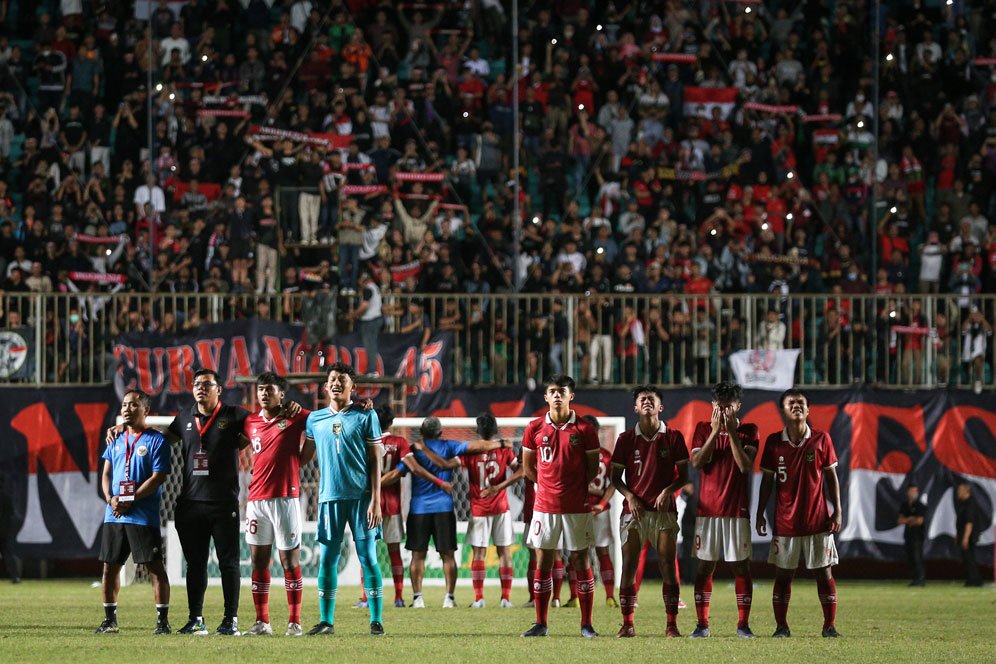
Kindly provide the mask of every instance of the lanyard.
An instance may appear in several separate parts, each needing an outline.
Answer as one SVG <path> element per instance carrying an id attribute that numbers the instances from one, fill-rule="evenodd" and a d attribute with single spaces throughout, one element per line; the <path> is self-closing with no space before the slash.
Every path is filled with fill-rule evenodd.
<path id="1" fill-rule="evenodd" d="M 137 435 L 134 441 L 129 442 L 129 438 L 127 430 L 124 432 L 125 442 L 125 459 L 124 472 L 125 482 L 130 481 L 130 461 L 133 451 L 139 440 L 144 434 L 144 430 Z"/>
<path id="2" fill-rule="evenodd" d="M 198 424 L 198 429 L 201 440 L 199 441 L 200 445 L 199 451 L 202 452 L 204 448 L 203 443 L 203 436 L 215 419 L 221 407 L 221 401 L 219 400 L 214 410 L 208 420 L 202 425 Z"/>

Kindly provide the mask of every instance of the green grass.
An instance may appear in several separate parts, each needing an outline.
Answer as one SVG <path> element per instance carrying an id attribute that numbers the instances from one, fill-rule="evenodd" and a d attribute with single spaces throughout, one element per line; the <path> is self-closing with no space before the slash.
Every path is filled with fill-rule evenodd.
<path id="1" fill-rule="evenodd" d="M 789 617 L 794 637 L 786 641 L 768 638 L 773 630 L 769 581 L 758 581 L 751 627 L 761 637 L 750 642 L 733 637 L 736 615 L 732 585 L 725 579 L 716 579 L 711 620 L 714 638 L 701 641 L 663 639 L 663 611 L 659 584 L 645 583 L 636 616 L 638 638 L 623 641 L 613 638 L 620 621 L 618 609 L 606 609 L 600 586 L 596 595 L 595 626 L 604 636 L 591 642 L 578 636 L 578 609 L 551 609 L 550 638 L 525 640 L 517 637 L 534 619 L 532 608 L 498 609 L 498 587 L 486 587 L 487 609 L 442 610 L 440 588 L 427 589 L 428 610 L 385 608 L 385 638 L 369 637 L 366 612 L 349 608 L 358 595 L 356 588 L 341 588 L 335 636 L 292 640 L 284 638 L 153 637 L 154 611 L 150 585 L 123 588 L 119 601 L 120 635 L 93 635 L 103 615 L 99 590 L 82 581 L 37 581 L 0 587 L 0 661 L 57 664 L 100 661 L 108 663 L 225 661 L 230 662 L 372 661 L 409 663 L 413 661 L 540 662 L 621 662 L 639 664 L 645 661 L 726 662 L 832 662 L 836 663 L 903 661 L 910 664 L 993 661 L 996 626 L 996 595 L 991 588 L 969 590 L 954 582 L 938 582 L 916 590 L 897 582 L 838 582 L 840 602 L 837 625 L 844 638 L 831 641 L 820 637 L 822 618 L 812 578 L 795 581 Z M 211 630 L 221 621 L 221 588 L 213 587 L 208 590 L 206 619 Z M 283 588 L 271 594 L 271 621 L 280 634 L 287 615 Z M 186 619 L 184 588 L 173 588 L 171 623 L 177 629 Z M 305 587 L 304 628 L 317 621 L 316 588 Z M 254 619 L 249 589 L 243 586 L 241 628 L 249 627 Z M 681 611 L 679 626 L 685 635 L 694 628 L 694 608 Z M 465 607 L 473 599 L 471 588 L 457 588 L 458 605 Z M 517 588 L 512 596 L 517 605 L 525 601 L 525 590 Z M 691 588 L 684 587 L 683 598 L 691 601 Z"/>

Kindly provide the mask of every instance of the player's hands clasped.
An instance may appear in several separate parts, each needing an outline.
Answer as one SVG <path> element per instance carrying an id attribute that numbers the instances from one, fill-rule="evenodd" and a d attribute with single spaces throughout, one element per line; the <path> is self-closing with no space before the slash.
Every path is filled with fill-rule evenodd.
<path id="1" fill-rule="evenodd" d="M 112 514 L 117 518 L 122 518 L 129 510 L 132 503 L 128 502 L 123 503 L 119 501 L 117 496 L 113 496 L 110 503 L 112 510 Z"/>

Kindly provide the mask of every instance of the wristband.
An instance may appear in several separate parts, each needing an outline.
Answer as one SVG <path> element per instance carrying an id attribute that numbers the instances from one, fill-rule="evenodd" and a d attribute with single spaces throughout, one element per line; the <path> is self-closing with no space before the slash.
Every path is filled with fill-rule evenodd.
<path id="1" fill-rule="evenodd" d="M 437 477 L 434 477 L 434 482 L 436 486 L 441 488 L 443 486 L 444 482 L 441 478 Z"/>
<path id="2" fill-rule="evenodd" d="M 606 501 L 602 500 L 597 503 L 598 507 L 599 505 L 600 511 L 604 511 L 608 508 L 608 504 Z"/>

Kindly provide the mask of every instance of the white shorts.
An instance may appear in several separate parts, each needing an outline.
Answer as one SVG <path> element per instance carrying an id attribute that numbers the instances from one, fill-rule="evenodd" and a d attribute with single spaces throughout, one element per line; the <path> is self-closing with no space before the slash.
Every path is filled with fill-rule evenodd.
<path id="1" fill-rule="evenodd" d="M 405 534 L 404 520 L 400 514 L 383 516 L 382 533 L 382 538 L 386 544 L 400 544 L 405 538 Z"/>
<path id="2" fill-rule="evenodd" d="M 648 541 L 656 548 L 660 531 L 673 531 L 675 535 L 679 529 L 676 513 L 668 512 L 645 511 L 639 520 L 634 520 L 631 513 L 627 512 L 622 515 L 620 525 L 621 539 L 623 544 L 627 543 L 630 533 L 636 533 L 642 543 Z"/>
<path id="3" fill-rule="evenodd" d="M 838 555 L 832 533 L 827 532 L 808 536 L 773 536 L 769 551 L 768 562 L 782 569 L 795 569 L 799 566 L 800 556 L 806 569 L 818 569 L 838 564 Z"/>
<path id="4" fill-rule="evenodd" d="M 597 548 L 606 548 L 611 546 L 613 542 L 611 516 L 609 510 L 605 510 L 593 515 L 594 527 L 594 546 Z"/>
<path id="5" fill-rule="evenodd" d="M 592 514 L 589 512 L 573 514 L 550 514 L 534 511 L 533 518 L 530 524 L 527 541 L 531 548 L 545 550 L 559 550 L 561 546 L 561 537 L 563 537 L 563 546 L 569 551 L 579 551 L 586 550 L 594 543 L 594 530 Z"/>
<path id="6" fill-rule="evenodd" d="M 748 560 L 751 556 L 751 536 L 749 519 L 733 517 L 697 517 L 695 525 L 695 538 L 694 542 L 696 558 L 705 561 L 725 561 L 730 562 Z"/>
<path id="7" fill-rule="evenodd" d="M 472 547 L 487 548 L 491 542 L 496 546 L 509 546 L 514 543 L 514 536 L 510 511 L 506 511 L 500 514 L 489 516 L 471 516 L 467 528 L 466 543 Z"/>
<path id="8" fill-rule="evenodd" d="M 297 548 L 301 545 L 302 524 L 299 499 L 287 497 L 251 501 L 246 504 L 246 542 L 251 545 L 266 546 L 275 544 L 278 550 L 285 551 Z"/>

